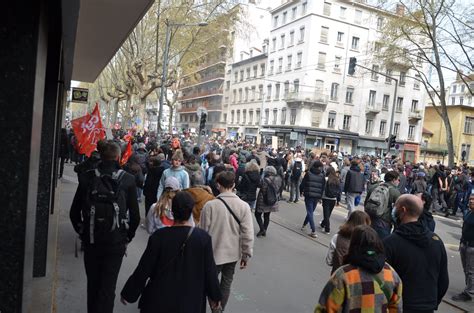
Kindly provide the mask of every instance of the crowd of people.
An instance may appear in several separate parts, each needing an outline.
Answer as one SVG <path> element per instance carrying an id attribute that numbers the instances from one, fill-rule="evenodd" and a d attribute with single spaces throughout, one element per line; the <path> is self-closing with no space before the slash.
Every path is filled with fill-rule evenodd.
<path id="1" fill-rule="evenodd" d="M 448 288 L 447 256 L 442 240 L 435 232 L 434 212 L 446 216 L 462 214 L 464 218 L 461 242 L 461 259 L 466 278 L 466 289 L 452 299 L 458 301 L 470 301 L 474 291 L 474 173 L 465 163 L 448 169 L 445 165 L 404 162 L 397 157 L 353 156 L 325 150 L 306 150 L 299 147 L 274 149 L 268 146 L 250 144 L 243 141 L 209 141 L 199 147 L 190 140 L 171 136 L 159 140 L 151 134 L 129 134 L 115 131 L 113 140 L 98 142 L 97 151 L 83 162 L 79 159 L 74 169 L 79 174 L 79 186 L 71 208 L 71 221 L 84 242 L 84 255 L 88 284 L 88 312 L 112 312 L 117 278 L 125 249 L 140 224 L 150 235 L 147 247 L 138 265 L 121 292 L 121 300 L 124 304 L 136 302 L 140 296 L 139 309 L 143 312 L 206 312 L 206 298 L 213 312 L 221 312 L 226 309 L 236 266 L 245 269 L 253 253 L 254 237 L 266 237 L 270 223 L 270 215 L 286 202 L 291 206 L 303 197 L 306 210 L 301 229 L 314 239 L 318 237 L 313 213 L 319 203 L 322 207 L 323 217 L 319 224 L 321 231 L 331 235 L 331 215 L 335 207 L 344 204 L 347 210 L 346 222 L 333 234 L 326 260 L 331 269 L 331 277 L 322 292 L 314 312 L 432 312 L 437 309 Z M 122 167 L 119 163 L 128 140 L 132 140 L 133 153 Z M 139 205 L 144 199 L 144 219 L 140 220 Z M 65 132 L 64 145 L 73 144 Z M 254 235 L 253 214 L 259 231 Z"/>

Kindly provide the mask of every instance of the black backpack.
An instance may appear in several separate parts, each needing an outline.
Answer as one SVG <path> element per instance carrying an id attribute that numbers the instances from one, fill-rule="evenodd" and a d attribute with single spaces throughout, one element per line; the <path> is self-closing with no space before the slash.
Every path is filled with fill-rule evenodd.
<path id="1" fill-rule="evenodd" d="M 119 170 L 111 174 L 103 174 L 97 169 L 92 171 L 94 174 L 88 188 L 86 202 L 86 206 L 82 209 L 82 214 L 84 222 L 84 231 L 82 235 L 82 239 L 91 244 L 110 244 L 125 243 L 128 228 L 127 205 L 125 191 L 121 188 L 120 183 L 125 171 Z"/>
<path id="2" fill-rule="evenodd" d="M 340 185 L 338 184 L 331 184 L 327 183 L 326 185 L 325 192 L 326 197 L 331 198 L 337 198 L 340 194 Z"/>
<path id="3" fill-rule="evenodd" d="M 300 161 L 295 161 L 295 164 L 294 162 L 293 167 L 291 173 L 291 180 L 296 181 L 301 177 L 302 173 L 302 162 Z"/>
<path id="4" fill-rule="evenodd" d="M 265 205 L 272 206 L 279 200 L 279 196 L 278 191 L 272 180 L 268 178 L 265 178 L 265 182 L 267 183 L 268 187 L 266 192 L 263 196 L 263 201 Z"/>

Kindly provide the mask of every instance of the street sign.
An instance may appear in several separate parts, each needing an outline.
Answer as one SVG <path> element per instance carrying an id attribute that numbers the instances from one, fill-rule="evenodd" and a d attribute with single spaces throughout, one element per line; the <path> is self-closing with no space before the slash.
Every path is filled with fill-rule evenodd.
<path id="1" fill-rule="evenodd" d="M 207 109 L 203 107 L 198 107 L 196 113 L 199 118 L 201 118 L 201 115 L 204 113 L 208 114 L 207 113 Z"/>
<path id="2" fill-rule="evenodd" d="M 72 88 L 72 96 L 71 101 L 74 102 L 80 102 L 87 103 L 88 101 L 88 94 L 89 90 L 88 89 L 80 88 Z"/>

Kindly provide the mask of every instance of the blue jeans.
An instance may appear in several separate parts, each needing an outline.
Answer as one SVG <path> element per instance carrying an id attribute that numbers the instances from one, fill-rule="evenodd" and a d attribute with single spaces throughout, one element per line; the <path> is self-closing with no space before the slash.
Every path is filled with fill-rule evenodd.
<path id="1" fill-rule="evenodd" d="M 309 222 L 312 232 L 315 232 L 315 226 L 313 214 L 317 204 L 319 200 L 319 198 L 309 197 L 305 197 L 304 202 L 305 200 L 306 211 L 307 213 L 304 221 L 303 226 L 306 226 Z"/>

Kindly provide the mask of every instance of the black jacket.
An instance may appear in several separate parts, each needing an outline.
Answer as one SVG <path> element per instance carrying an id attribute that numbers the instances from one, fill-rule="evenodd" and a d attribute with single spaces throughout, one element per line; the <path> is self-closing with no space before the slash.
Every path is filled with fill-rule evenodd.
<path id="1" fill-rule="evenodd" d="M 344 185 L 344 192 L 351 193 L 362 193 L 364 188 L 364 183 L 362 174 L 360 172 L 360 167 L 358 166 L 351 166 L 349 171 L 347 172 Z"/>
<path id="2" fill-rule="evenodd" d="M 182 313 L 206 313 L 206 296 L 218 302 L 222 297 L 219 286 L 216 267 L 213 255 L 211 237 L 203 230 L 195 228 L 188 240 L 181 256 L 179 251 L 189 232 L 189 227 L 182 227 L 166 227 L 158 230 L 151 235 L 146 248 L 137 267 L 124 286 L 121 295 L 125 300 L 131 303 L 136 302 L 141 294 L 139 305 L 140 313 L 167 313 L 171 312 Z"/>
<path id="3" fill-rule="evenodd" d="M 250 171 L 244 173 L 240 182 L 237 187 L 239 197 L 243 200 L 246 201 L 255 201 L 256 199 L 257 194 L 256 192 L 260 182 L 260 173 L 257 171 Z"/>
<path id="4" fill-rule="evenodd" d="M 86 200 L 88 191 L 88 187 L 95 173 L 92 170 L 79 174 L 79 184 L 72 203 L 70 211 L 70 219 L 75 230 L 79 234 L 86 244 L 88 243 L 87 236 L 82 236 L 82 229 L 83 221 L 81 213 L 82 210 L 86 204 Z M 127 232 L 127 238 L 123 238 L 129 242 L 134 238 L 136 230 L 140 222 L 140 218 L 135 181 L 135 179 L 131 174 L 125 173 L 121 180 L 121 188 L 123 188 L 126 193 L 126 198 L 129 217 L 129 228 Z M 99 171 L 110 174 L 120 169 L 118 162 L 112 161 L 101 161 L 98 166 Z"/>
<path id="5" fill-rule="evenodd" d="M 318 173 L 313 167 L 305 174 L 300 186 L 300 191 L 303 192 L 305 197 L 316 198 L 321 198 L 323 194 L 325 186 L 326 181 L 323 173 L 321 172 Z"/>
<path id="6" fill-rule="evenodd" d="M 159 166 L 155 167 L 149 167 L 147 175 L 145 181 L 143 189 L 143 193 L 146 198 L 155 199 L 156 199 L 157 195 L 157 192 L 159 185 L 161 177 L 165 169 L 166 168 L 162 166 Z"/>
<path id="7" fill-rule="evenodd" d="M 448 288 L 449 282 L 446 251 L 442 240 L 434 233 L 428 230 L 419 222 L 414 222 L 400 225 L 393 233 L 384 240 L 385 252 L 387 258 L 387 262 L 396 270 L 403 282 L 403 304 L 404 310 L 436 310 Z"/>

